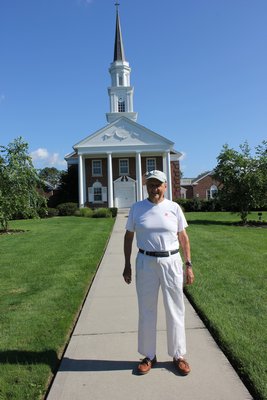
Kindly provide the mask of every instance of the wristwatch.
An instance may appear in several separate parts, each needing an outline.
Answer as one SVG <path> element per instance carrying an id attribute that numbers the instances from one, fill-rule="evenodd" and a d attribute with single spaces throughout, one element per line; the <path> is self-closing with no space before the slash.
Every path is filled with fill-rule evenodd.
<path id="1" fill-rule="evenodd" d="M 188 267 L 192 267 L 192 265 L 191 261 L 186 261 L 185 265 Z"/>

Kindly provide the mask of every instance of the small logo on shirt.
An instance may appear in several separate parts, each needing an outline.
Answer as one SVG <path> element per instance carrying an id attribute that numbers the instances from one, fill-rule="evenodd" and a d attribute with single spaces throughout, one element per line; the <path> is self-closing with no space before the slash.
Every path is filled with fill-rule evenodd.
<path id="1" fill-rule="evenodd" d="M 170 215 L 166 212 L 165 215 L 166 217 Z"/>

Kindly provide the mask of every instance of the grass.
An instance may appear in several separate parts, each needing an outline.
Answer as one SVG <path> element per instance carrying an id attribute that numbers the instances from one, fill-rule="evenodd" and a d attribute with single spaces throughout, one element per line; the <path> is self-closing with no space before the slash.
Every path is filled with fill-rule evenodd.
<path id="1" fill-rule="evenodd" d="M 56 218 L 43 220 L 13 221 L 10 227 L 14 229 L 25 229 L 26 233 L 0 236 L 1 257 L 0 266 L 0 400 L 35 400 L 43 398 L 49 378 L 57 369 L 62 351 L 71 331 L 76 317 L 102 255 L 114 222 L 112 219 L 94 219 L 71 217 Z M 237 226 L 238 217 L 229 213 L 190 213 L 186 215 L 189 225 L 188 231 L 190 236 L 196 283 L 186 289 L 190 299 L 196 306 L 200 315 L 242 378 L 249 387 L 255 399 L 262 400 L 267 398 L 266 377 L 267 364 L 266 349 L 267 316 L 266 303 L 267 228 Z M 258 216 L 256 212 L 250 219 L 257 220 Z M 261 218 L 267 220 L 266 211 Z"/>
<path id="2" fill-rule="evenodd" d="M 255 399 L 267 399 L 267 353 L 267 297 L 266 293 L 267 261 L 267 228 L 249 227 L 243 227 L 232 224 L 239 221 L 237 217 L 229 213 L 188 213 L 186 216 L 189 223 L 188 231 L 190 238 L 192 250 L 192 255 L 196 280 L 194 285 L 186 289 L 188 295 L 219 344 L 251 391 Z M 257 212 L 248 219 L 257 219 Z M 267 221 L 267 212 L 263 213 L 263 219 Z"/>
<path id="3" fill-rule="evenodd" d="M 49 378 L 58 366 L 60 357 L 72 328 L 76 317 L 101 258 L 112 228 L 114 220 L 110 219 L 93 219 L 70 217 L 52 218 L 54 219 L 17 221 L 12 222 L 10 227 L 14 229 L 23 229 L 27 232 L 0 236 L 1 255 L 0 268 L 0 400 L 36 400 L 42 398 L 45 393 Z"/>

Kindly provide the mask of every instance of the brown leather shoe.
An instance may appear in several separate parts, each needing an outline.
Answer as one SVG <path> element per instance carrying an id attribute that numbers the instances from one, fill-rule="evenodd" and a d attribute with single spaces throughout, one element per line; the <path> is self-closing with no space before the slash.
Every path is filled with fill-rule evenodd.
<path id="1" fill-rule="evenodd" d="M 181 358 L 177 359 L 173 358 L 173 362 L 177 370 L 181 375 L 185 376 L 189 374 L 191 370 L 189 365 L 187 361 L 185 359 Z"/>
<path id="2" fill-rule="evenodd" d="M 142 374 L 147 374 L 150 370 L 156 363 L 157 361 L 156 356 L 155 356 L 152 361 L 150 358 L 146 357 L 144 358 L 138 366 L 137 369 L 138 373 L 144 375 Z"/>

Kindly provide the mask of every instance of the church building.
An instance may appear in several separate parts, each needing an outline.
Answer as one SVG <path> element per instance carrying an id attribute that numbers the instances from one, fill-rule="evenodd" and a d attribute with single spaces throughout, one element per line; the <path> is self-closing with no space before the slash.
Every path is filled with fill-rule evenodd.
<path id="1" fill-rule="evenodd" d="M 130 82 L 131 69 L 125 57 L 118 6 L 116 4 L 116 25 L 115 34 L 114 57 L 109 69 L 111 84 L 108 90 L 110 105 L 110 112 L 106 113 L 106 117 L 108 124 L 85 138 L 73 146 L 74 151 L 65 157 L 68 166 L 78 164 L 79 204 L 80 208 L 87 206 L 91 208 L 104 207 L 128 208 L 135 202 L 146 198 L 147 194 L 144 182 L 144 174 L 148 171 L 156 169 L 165 171 L 168 182 L 168 188 L 165 196 L 170 200 L 180 198 L 180 167 L 179 160 L 182 154 L 173 148 L 174 143 L 163 136 L 137 123 L 137 114 L 134 110 L 133 101 L 134 90 Z"/>

